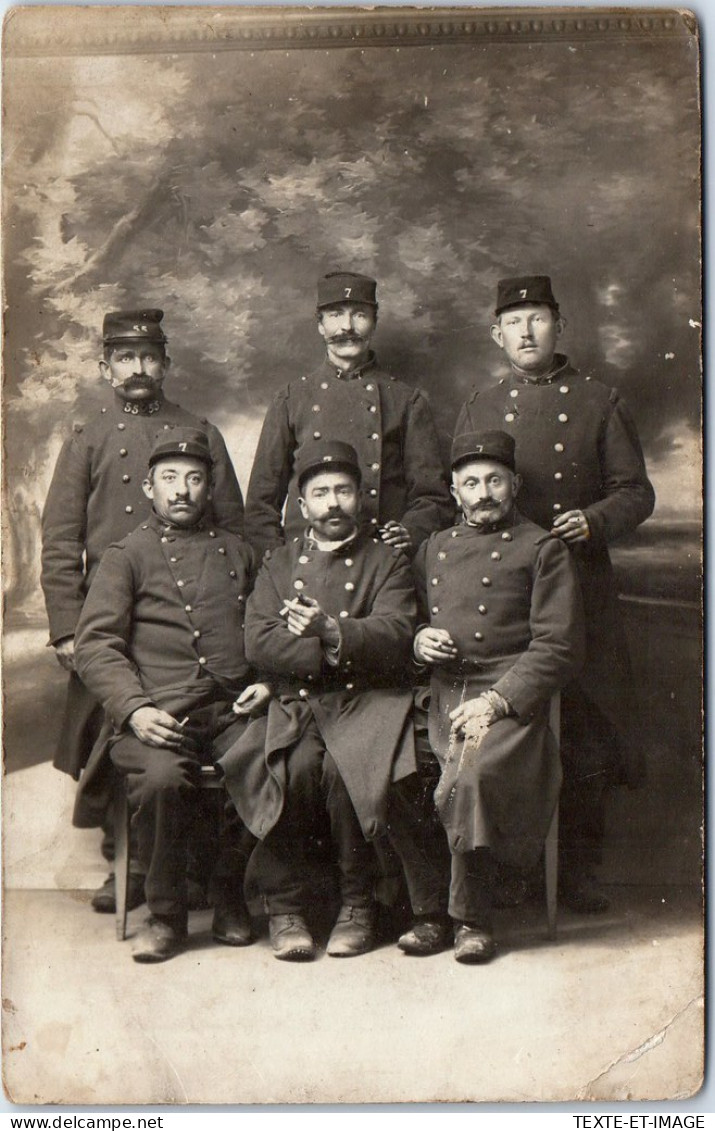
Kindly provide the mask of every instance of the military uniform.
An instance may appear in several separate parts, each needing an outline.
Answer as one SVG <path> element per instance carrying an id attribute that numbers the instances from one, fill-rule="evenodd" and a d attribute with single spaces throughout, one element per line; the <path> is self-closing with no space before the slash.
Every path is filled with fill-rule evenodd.
<path id="1" fill-rule="evenodd" d="M 372 853 L 366 842 L 384 832 L 389 783 L 416 770 L 411 719 L 412 694 L 406 683 L 415 618 L 414 588 L 408 563 L 403 554 L 362 533 L 334 550 L 322 550 L 307 534 L 267 554 L 247 607 L 246 648 L 248 658 L 271 676 L 275 692 L 266 719 L 255 720 L 222 760 L 228 791 L 245 823 L 260 840 L 250 863 L 271 915 L 298 912 L 305 906 L 304 869 L 307 840 L 316 827 L 317 809 L 327 808 L 338 853 L 343 901 L 359 905 L 371 897 Z M 292 636 L 281 613 L 285 599 L 300 593 L 313 598 L 339 624 L 341 641 L 335 664 L 330 663 L 318 638 Z"/>
<path id="2" fill-rule="evenodd" d="M 126 775 L 130 802 L 138 811 L 139 850 L 148 868 L 146 891 L 150 911 L 163 916 L 185 915 L 186 830 L 189 819 L 188 803 L 199 762 L 215 758 L 245 725 L 230 710 L 234 699 L 250 682 L 251 669 L 243 648 L 243 625 L 253 562 L 251 550 L 238 536 L 207 521 L 190 528 L 176 527 L 153 514 L 130 535 L 104 552 L 78 622 L 75 640 L 77 671 L 93 696 L 102 704 L 108 719 L 106 742 L 96 744 L 85 778 L 106 764 L 107 744 L 114 764 Z M 147 705 L 160 708 L 180 720 L 188 716 L 185 732 L 192 741 L 190 753 L 144 745 L 127 727 L 131 713 Z"/>
<path id="3" fill-rule="evenodd" d="M 64 443 L 57 462 L 43 514 L 42 581 L 50 627 L 50 644 L 74 634 L 83 605 L 101 558 L 109 545 L 124 538 L 151 509 L 142 487 L 155 434 L 179 426 L 205 429 L 214 461 L 213 515 L 216 523 L 240 535 L 243 528 L 243 499 L 225 444 L 217 429 L 161 397 L 152 412 L 136 411 L 117 395 L 84 425 L 75 424 L 71 437 Z M 94 702 L 73 672 L 70 681 L 70 692 L 54 764 L 77 779 L 85 764 L 101 720 Z"/>
<path id="4" fill-rule="evenodd" d="M 294 382 L 277 394 L 268 410 L 254 460 L 246 501 L 246 537 L 260 552 L 302 532 L 304 524 L 297 503 L 297 485 L 293 467 L 300 461 L 305 446 L 317 440 L 340 437 L 356 449 L 363 474 L 362 514 L 365 525 L 375 527 L 393 519 L 405 524 L 415 548 L 424 538 L 453 519 L 454 509 L 443 473 L 434 423 L 426 396 L 380 369 L 373 355 L 363 367 L 346 376 L 326 359 L 317 371 Z M 284 530 L 280 519 L 287 498 Z"/>
<path id="5" fill-rule="evenodd" d="M 621 753 L 628 782 L 636 785 L 643 777 L 643 753 L 633 739 L 634 699 L 631 673 L 608 549 L 609 542 L 632 531 L 652 513 L 655 495 L 647 477 L 641 448 L 631 415 L 616 390 L 579 373 L 562 355 L 556 355 L 554 369 L 547 377 L 532 381 L 512 374 L 487 390 L 475 392 L 460 412 L 455 435 L 478 428 L 502 428 L 515 438 L 523 484 L 519 496 L 519 509 L 534 522 L 549 530 L 556 515 L 577 507 L 584 513 L 589 525 L 590 539 L 573 545 L 572 552 L 581 582 L 587 623 L 587 656 L 576 687 L 567 688 L 562 723 L 568 748 L 569 702 L 575 695 L 598 710 L 621 738 Z M 586 734 L 572 754 L 583 777 L 614 769 L 614 743 L 593 743 Z"/>

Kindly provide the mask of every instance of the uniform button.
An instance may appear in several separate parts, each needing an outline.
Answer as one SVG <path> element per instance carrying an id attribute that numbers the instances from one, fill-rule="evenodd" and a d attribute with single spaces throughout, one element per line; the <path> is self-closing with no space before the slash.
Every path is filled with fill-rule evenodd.
<path id="1" fill-rule="evenodd" d="M 373 488 L 371 489 L 370 489 L 369 493 L 371 497 L 376 497 L 378 492 L 377 493 L 377 489 Z"/>
<path id="2" fill-rule="evenodd" d="M 344 586 L 345 590 L 350 592 L 354 591 L 355 587 L 354 583 L 350 582 L 346 582 Z"/>
<path id="3" fill-rule="evenodd" d="M 563 474 L 558 471 L 554 473 L 554 479 L 556 480 L 560 480 L 563 478 Z"/>
<path id="4" fill-rule="evenodd" d="M 445 560 L 447 556 L 445 552 L 444 551 L 440 551 L 437 556 L 439 560 Z"/>
<path id="5" fill-rule="evenodd" d="M 189 604 L 185 606 L 185 611 L 189 613 L 193 611 L 192 606 Z M 194 633 L 195 637 L 199 635 L 198 631 Z"/>
<path id="6" fill-rule="evenodd" d="M 326 390 L 327 390 L 329 386 L 327 382 L 323 381 L 320 385 L 321 389 Z"/>
<path id="7" fill-rule="evenodd" d="M 219 546 L 218 549 L 218 553 L 222 555 L 226 555 L 226 550 L 223 546 Z"/>
<path id="8" fill-rule="evenodd" d="M 119 423 L 117 426 L 118 430 L 123 431 L 121 430 L 125 430 L 126 426 L 124 423 Z"/>
<path id="9" fill-rule="evenodd" d="M 431 579 L 431 582 L 432 586 L 436 586 L 439 582 L 439 578 L 435 577 Z"/>
<path id="10" fill-rule="evenodd" d="M 196 629 L 193 633 L 194 638 L 199 638 L 201 634 L 200 630 Z M 190 611 L 190 607 L 188 607 L 186 611 Z"/>
<path id="11" fill-rule="evenodd" d="M 495 550 L 490 555 L 492 560 L 497 561 L 501 560 L 501 554 L 500 552 Z"/>
<path id="12" fill-rule="evenodd" d="M 120 457 L 124 458 L 128 455 L 127 449 L 123 448 L 122 447 L 119 451 L 119 453 Z"/>
<path id="13" fill-rule="evenodd" d="M 162 543 L 166 543 L 168 542 L 168 538 L 166 536 L 162 536 L 160 540 Z"/>
<path id="14" fill-rule="evenodd" d="M 241 594 L 240 593 L 237 597 L 237 601 L 238 603 L 242 603 L 244 600 L 244 596 Z"/>
<path id="15" fill-rule="evenodd" d="M 365 387 L 367 391 L 373 392 L 372 391 L 374 390 L 374 386 L 372 383 L 368 383 Z"/>
<path id="16" fill-rule="evenodd" d="M 131 478 L 129 475 L 125 474 L 122 478 L 122 482 L 126 484 L 130 482 Z"/>
<path id="17" fill-rule="evenodd" d="M 565 423 L 568 422 L 568 415 L 564 413 L 559 413 L 558 418 L 559 422 Z"/>
<path id="18" fill-rule="evenodd" d="M 317 403 L 312 406 L 312 412 L 317 413 L 320 411 L 320 407 Z"/>
<path id="19" fill-rule="evenodd" d="M 564 445 L 562 443 L 558 443 L 554 444 L 554 446 L 555 451 L 560 453 L 564 451 Z"/>
<path id="20" fill-rule="evenodd" d="M 169 430 L 170 426 L 170 425 L 165 423 L 163 426 L 163 430 Z"/>
<path id="21" fill-rule="evenodd" d="M 380 464 L 377 462 L 375 462 L 371 464 L 371 470 L 376 471 L 380 470 Z"/>
<path id="22" fill-rule="evenodd" d="M 561 511 L 562 507 L 563 506 L 559 503 L 554 503 L 553 506 L 553 510 L 556 511 Z"/>
<path id="23" fill-rule="evenodd" d="M 560 386 L 560 393 L 565 394 L 569 393 L 569 386 L 565 385 L 561 385 L 563 386 Z"/>
<path id="24" fill-rule="evenodd" d="M 310 559 L 305 555 L 301 555 L 298 560 L 300 564 L 306 564 L 308 563 Z"/>
<path id="25" fill-rule="evenodd" d="M 237 573 L 235 570 L 231 569 L 229 572 L 229 576 L 234 579 L 237 577 Z"/>
<path id="26" fill-rule="evenodd" d="M 300 579 L 296 579 L 293 584 L 294 589 L 301 591 L 304 587 L 304 582 Z"/>
<path id="27" fill-rule="evenodd" d="M 321 432 L 316 430 L 313 434 L 313 438 L 317 440 L 321 438 Z"/>
<path id="28" fill-rule="evenodd" d="M 353 682 L 350 682 L 346 683 L 346 689 L 349 690 L 353 690 L 354 688 L 354 684 Z"/>
<path id="29" fill-rule="evenodd" d="M 369 406 L 369 411 L 373 414 L 377 412 L 377 408 L 374 404 Z"/>
<path id="30" fill-rule="evenodd" d="M 171 557 L 170 558 L 170 562 L 175 563 L 176 563 L 178 559 L 174 556 L 173 556 Z"/>
<path id="31" fill-rule="evenodd" d="M 185 580 L 178 580 L 176 585 L 180 588 L 183 588 L 185 584 Z"/>
<path id="32" fill-rule="evenodd" d="M 377 441 L 380 438 L 378 433 L 374 432 L 373 432 L 370 437 L 373 441 Z"/>
<path id="33" fill-rule="evenodd" d="M 129 505 L 128 504 L 125 508 L 125 512 L 128 514 L 132 514 L 133 512 L 133 506 Z"/>
<path id="34" fill-rule="evenodd" d="M 214 538 L 217 536 L 216 535 L 215 531 L 211 530 L 209 532 L 209 536 L 210 538 Z"/>
<path id="35" fill-rule="evenodd" d="M 509 423 L 513 423 L 515 419 L 515 415 L 514 414 L 510 412 L 505 415 L 505 421 Z"/>
<path id="36" fill-rule="evenodd" d="M 106 407 L 102 407 L 101 412 L 101 413 L 105 414 L 107 411 Z"/>
<path id="37" fill-rule="evenodd" d="M 308 682 L 313 682 L 314 678 L 312 674 L 308 674 L 306 678 Z"/>
<path id="38" fill-rule="evenodd" d="M 206 657 L 201 656 L 200 658 L 199 656 L 198 662 L 200 665 L 204 665 L 208 662 L 207 661 Z"/>
<path id="39" fill-rule="evenodd" d="M 299 697 L 303 699 L 307 698 L 309 693 L 307 689 L 303 688 L 302 687 L 299 691 Z"/>
<path id="40" fill-rule="evenodd" d="M 501 536 L 503 541 L 511 541 L 513 537 L 511 533 L 507 531 L 504 531 Z"/>
<path id="41" fill-rule="evenodd" d="M 491 580 L 490 578 L 486 576 L 482 578 L 482 585 L 488 588 L 491 584 Z"/>
<path id="42" fill-rule="evenodd" d="M 473 634 L 476 641 L 481 641 L 484 639 L 483 634 L 478 631 Z"/>
<path id="43" fill-rule="evenodd" d="M 372 525 L 378 525 L 378 521 L 379 521 L 377 517 L 374 517 L 370 519 Z"/>
<path id="44" fill-rule="evenodd" d="M 349 616 L 349 612 L 347 610 L 343 610 L 339 612 L 339 617 L 340 619 L 344 619 L 348 617 Z"/>
<path id="45" fill-rule="evenodd" d="M 513 399 L 514 398 L 518 397 L 518 390 L 512 390 L 510 391 L 510 395 Z"/>
<path id="46" fill-rule="evenodd" d="M 353 566 L 353 559 L 349 558 L 346 558 L 344 563 L 347 568 L 348 566 L 348 568 Z"/>
<path id="47" fill-rule="evenodd" d="M 451 537 L 454 538 L 456 538 L 458 532 L 455 530 L 454 529 L 451 533 Z"/>
<path id="48" fill-rule="evenodd" d="M 432 606 L 431 611 L 433 614 L 437 614 L 439 611 L 439 606 L 435 605 L 436 606 Z"/>
<path id="49" fill-rule="evenodd" d="M 148 525 L 147 524 L 143 524 L 145 525 L 142 525 L 142 529 L 144 530 L 148 529 Z"/>
<path id="50" fill-rule="evenodd" d="M 487 613 L 487 607 L 481 603 L 478 607 L 478 609 L 479 613 L 483 615 Z"/>

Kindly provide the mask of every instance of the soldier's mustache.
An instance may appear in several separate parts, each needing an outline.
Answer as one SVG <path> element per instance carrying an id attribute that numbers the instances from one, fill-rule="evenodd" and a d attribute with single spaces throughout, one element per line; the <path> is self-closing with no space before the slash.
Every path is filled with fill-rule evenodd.
<path id="1" fill-rule="evenodd" d="M 334 335 L 330 338 L 330 342 L 339 344 L 342 343 L 360 343 L 365 340 L 363 336 L 355 333 L 351 333 L 347 332 Z"/>

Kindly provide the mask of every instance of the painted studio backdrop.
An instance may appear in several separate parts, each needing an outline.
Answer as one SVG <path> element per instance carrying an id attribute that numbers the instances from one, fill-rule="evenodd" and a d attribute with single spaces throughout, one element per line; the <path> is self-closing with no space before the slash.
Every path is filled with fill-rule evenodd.
<path id="1" fill-rule="evenodd" d="M 6 750 L 8 769 L 23 769 L 51 758 L 51 718 L 61 700 L 63 677 L 49 652 L 39 582 L 39 517 L 57 452 L 72 423 L 92 412 L 106 391 L 98 375 L 102 315 L 109 308 L 162 306 L 172 362 L 165 393 L 221 427 L 245 491 L 263 414 L 273 393 L 323 356 L 314 316 L 316 277 L 338 267 L 376 275 L 380 310 L 375 346 L 382 365 L 429 393 L 447 455 L 456 413 L 473 386 L 494 383 L 504 364 L 488 333 L 497 278 L 516 272 L 550 273 L 568 325 L 561 346 L 575 364 L 621 390 L 635 415 L 658 500 L 655 514 L 632 541 L 614 552 L 644 707 L 650 788 L 617 800 L 610 877 L 651 876 L 697 882 L 699 853 L 699 703 L 700 329 L 698 52 L 696 35 L 679 20 L 588 19 L 570 35 L 549 34 L 540 21 L 483 20 L 475 32 L 462 12 L 443 35 L 438 20 L 404 32 L 387 9 L 374 19 L 368 37 L 344 9 L 315 44 L 291 45 L 290 19 L 273 39 L 226 9 L 209 24 L 180 12 L 88 11 L 73 32 L 71 11 L 26 9 L 5 41 L 5 546 L 7 703 Z M 28 725 L 28 710 L 43 722 L 41 741 Z M 621 838 L 640 846 L 624 863 Z"/>

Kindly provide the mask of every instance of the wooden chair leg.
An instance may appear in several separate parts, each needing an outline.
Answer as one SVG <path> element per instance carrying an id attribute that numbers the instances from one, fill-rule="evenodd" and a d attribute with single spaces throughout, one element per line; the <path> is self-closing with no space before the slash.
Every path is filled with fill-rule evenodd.
<path id="1" fill-rule="evenodd" d="M 117 940 L 123 941 L 126 937 L 127 909 L 127 895 L 129 871 L 129 831 L 130 815 L 125 783 L 123 778 L 116 783 L 114 799 L 115 871 L 115 896 L 116 902 L 115 923 Z"/>
<path id="2" fill-rule="evenodd" d="M 557 931 L 557 902 L 558 880 L 558 836 L 559 808 L 557 802 L 545 842 L 544 851 L 546 903 L 548 931 L 548 939 L 555 940 Z"/>

